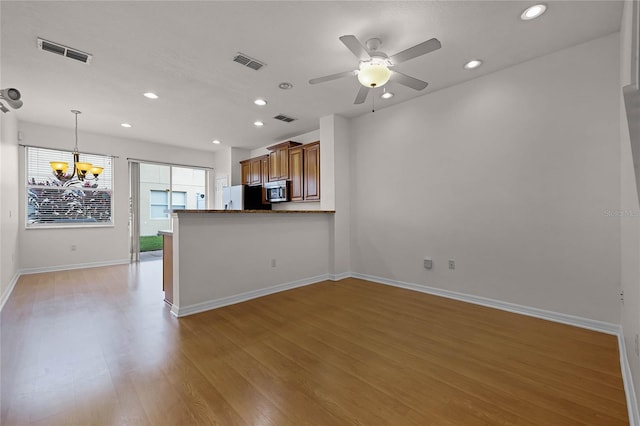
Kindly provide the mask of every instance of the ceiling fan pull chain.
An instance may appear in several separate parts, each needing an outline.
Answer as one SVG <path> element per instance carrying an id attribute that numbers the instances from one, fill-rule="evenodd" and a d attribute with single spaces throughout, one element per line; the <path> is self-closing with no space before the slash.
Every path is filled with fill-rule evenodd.
<path id="1" fill-rule="evenodd" d="M 372 94 L 372 112 L 375 112 L 375 95 L 373 95 L 373 92 Z M 375 91 L 372 88 L 372 92 Z"/>

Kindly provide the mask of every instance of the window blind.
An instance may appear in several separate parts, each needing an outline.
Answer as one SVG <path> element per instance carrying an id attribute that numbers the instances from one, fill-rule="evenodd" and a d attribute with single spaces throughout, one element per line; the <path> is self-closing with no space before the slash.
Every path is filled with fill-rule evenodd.
<path id="1" fill-rule="evenodd" d="M 80 153 L 80 161 L 88 162 L 95 166 L 103 167 L 103 171 L 96 180 L 79 181 L 76 177 L 70 181 L 64 183 L 57 179 L 50 166 L 50 161 L 66 161 L 69 165 L 68 174 L 73 170 L 73 156 L 71 151 L 65 151 L 33 147 L 26 147 L 26 188 L 27 210 L 26 227 L 59 226 L 80 226 L 113 225 L 112 215 L 113 207 L 113 157 Z M 93 175 L 88 176 L 93 180 Z"/>

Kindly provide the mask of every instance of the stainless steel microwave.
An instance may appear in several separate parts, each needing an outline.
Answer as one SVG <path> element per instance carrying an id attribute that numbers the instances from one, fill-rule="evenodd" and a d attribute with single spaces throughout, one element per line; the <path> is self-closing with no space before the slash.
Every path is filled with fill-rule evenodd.
<path id="1" fill-rule="evenodd" d="M 266 200 L 272 203 L 277 202 L 283 202 L 290 201 L 290 181 L 282 180 L 264 183 L 264 187 L 266 192 Z"/>

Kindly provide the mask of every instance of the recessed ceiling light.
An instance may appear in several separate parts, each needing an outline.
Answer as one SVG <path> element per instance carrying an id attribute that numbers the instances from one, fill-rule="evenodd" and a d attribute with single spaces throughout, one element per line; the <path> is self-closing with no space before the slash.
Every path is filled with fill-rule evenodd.
<path id="1" fill-rule="evenodd" d="M 267 103 L 267 101 L 263 99 L 256 99 L 254 102 L 255 105 L 261 106 L 265 106 Z"/>
<path id="2" fill-rule="evenodd" d="M 147 92 L 143 94 L 146 97 L 150 99 L 158 99 L 158 95 L 152 92 Z"/>
<path id="3" fill-rule="evenodd" d="M 395 94 L 391 92 L 387 92 L 386 90 L 381 94 L 381 98 L 384 99 L 389 99 L 393 97 L 394 95 Z"/>
<path id="4" fill-rule="evenodd" d="M 213 140 L 212 143 L 214 144 L 218 144 L 222 143 L 220 141 L 216 139 L 217 140 Z"/>
<path id="5" fill-rule="evenodd" d="M 131 124 L 127 123 L 122 123 L 121 126 L 127 128 L 131 128 L 132 126 Z"/>
<path id="6" fill-rule="evenodd" d="M 475 59 L 468 62 L 464 65 L 464 68 L 469 70 L 477 68 L 481 65 L 482 65 L 482 61 L 478 59 Z"/>
<path id="7" fill-rule="evenodd" d="M 283 82 L 278 85 L 278 86 L 280 89 L 287 90 L 293 88 L 293 85 L 291 83 L 287 82 Z"/>
<path id="8" fill-rule="evenodd" d="M 252 124 L 255 124 L 253 125 L 257 127 L 261 127 L 265 124 L 261 121 L 256 121 Z"/>
<path id="9" fill-rule="evenodd" d="M 546 10 L 547 6 L 544 4 L 538 4 L 533 6 L 532 6 L 523 11 L 520 17 L 523 20 L 531 20 L 536 18 L 542 15 Z"/>

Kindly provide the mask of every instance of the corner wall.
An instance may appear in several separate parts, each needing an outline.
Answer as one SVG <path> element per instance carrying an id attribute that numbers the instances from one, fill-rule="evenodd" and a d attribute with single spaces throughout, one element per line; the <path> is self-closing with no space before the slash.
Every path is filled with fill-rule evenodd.
<path id="1" fill-rule="evenodd" d="M 637 60 L 638 53 L 633 41 L 634 37 L 638 40 L 638 16 L 640 5 L 638 1 L 633 2 L 627 1 L 624 5 L 620 42 L 620 85 L 618 89 L 620 117 L 620 136 L 621 202 L 620 206 L 621 262 L 621 288 L 624 294 L 624 302 L 621 312 L 621 322 L 624 338 L 627 358 L 632 375 L 633 383 L 636 387 L 640 386 L 640 355 L 636 350 L 637 340 L 640 333 L 640 205 L 638 197 L 638 164 L 634 164 L 634 157 L 627 113 L 623 96 L 623 88 L 635 85 L 638 90 L 637 71 L 632 62 Z M 636 126 L 640 125 L 640 114 L 637 110 L 635 116 L 629 116 L 636 121 Z M 635 146 L 640 149 L 640 140 L 634 140 Z M 640 392 L 636 392 L 637 401 L 640 406 Z M 635 24 L 636 35 L 633 34 Z M 635 95 L 640 98 L 640 93 Z M 634 2 L 636 10 L 634 14 Z"/>
<path id="2" fill-rule="evenodd" d="M 620 204 L 618 98 L 618 34 L 613 34 L 436 92 L 353 119 L 352 176 L 351 264 L 355 273 L 460 292 L 615 324 L 619 323 L 620 241 L 619 219 L 612 214 Z M 433 270 L 423 269 L 423 257 L 433 258 Z M 455 259 L 455 270 L 448 269 L 448 259 Z"/>
<path id="3" fill-rule="evenodd" d="M 0 196 L 0 309 L 4 304 L 18 276 L 20 258 L 18 232 L 19 227 L 18 214 L 18 162 L 18 154 L 19 150 L 17 136 L 17 118 L 14 110 L 7 113 L 0 113 Z"/>

